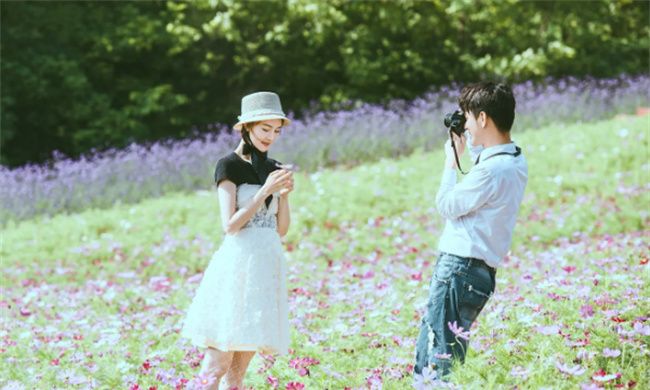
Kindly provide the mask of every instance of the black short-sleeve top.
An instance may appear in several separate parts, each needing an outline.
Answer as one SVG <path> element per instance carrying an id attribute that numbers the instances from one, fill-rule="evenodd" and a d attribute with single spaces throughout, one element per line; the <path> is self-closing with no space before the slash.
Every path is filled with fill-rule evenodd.
<path id="1" fill-rule="evenodd" d="M 231 153 L 220 159 L 217 163 L 214 176 L 215 178 L 215 184 L 218 185 L 221 181 L 226 180 L 232 181 L 237 186 L 244 184 L 255 184 L 262 185 L 261 181 L 252 165 L 248 162 L 244 160 L 234 152 Z M 280 168 L 276 165 L 280 164 L 275 160 L 268 158 L 266 161 L 266 168 L 269 173 Z"/>

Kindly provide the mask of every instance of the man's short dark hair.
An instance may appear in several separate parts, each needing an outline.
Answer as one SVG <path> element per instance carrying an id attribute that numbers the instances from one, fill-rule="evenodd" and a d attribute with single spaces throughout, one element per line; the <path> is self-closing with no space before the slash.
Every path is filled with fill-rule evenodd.
<path id="1" fill-rule="evenodd" d="M 489 82 L 480 82 L 466 86 L 462 89 L 459 101 L 460 108 L 465 112 L 470 112 L 477 118 L 482 110 L 493 120 L 500 132 L 509 132 L 514 121 L 515 113 L 515 99 L 511 88 L 508 84 Z"/>

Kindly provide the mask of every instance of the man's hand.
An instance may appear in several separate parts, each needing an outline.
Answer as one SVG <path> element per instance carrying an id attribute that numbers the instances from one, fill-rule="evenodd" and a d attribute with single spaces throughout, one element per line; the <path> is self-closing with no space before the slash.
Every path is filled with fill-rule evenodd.
<path id="1" fill-rule="evenodd" d="M 446 160 L 445 165 L 451 168 L 457 169 L 456 160 L 454 154 L 454 150 L 451 144 L 451 140 L 447 140 L 445 144 L 445 148 Z M 454 137 L 454 142 L 459 160 L 465 151 L 466 141 L 464 134 L 460 137 L 453 133 L 452 132 L 453 139 Z"/>

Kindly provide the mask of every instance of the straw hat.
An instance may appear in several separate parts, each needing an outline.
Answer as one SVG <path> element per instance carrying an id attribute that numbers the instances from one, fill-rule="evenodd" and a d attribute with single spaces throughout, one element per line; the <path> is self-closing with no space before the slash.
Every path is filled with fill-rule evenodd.
<path id="1" fill-rule="evenodd" d="M 280 99 L 276 93 L 270 92 L 256 92 L 243 97 L 241 103 L 241 114 L 238 118 L 239 122 L 234 125 L 234 129 L 241 130 L 245 123 L 262 121 L 266 120 L 277 119 L 283 120 L 283 125 L 287 125 L 291 122 L 286 116 L 282 109 Z"/>

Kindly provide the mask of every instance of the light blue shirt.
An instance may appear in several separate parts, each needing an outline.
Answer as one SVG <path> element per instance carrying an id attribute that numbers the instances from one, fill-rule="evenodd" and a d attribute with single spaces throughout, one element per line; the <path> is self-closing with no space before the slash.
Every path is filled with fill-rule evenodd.
<path id="1" fill-rule="evenodd" d="M 443 173 L 439 190 L 436 197 L 437 210 L 447 221 L 438 246 L 439 251 L 461 256 L 481 259 L 494 268 L 498 267 L 510 248 L 516 218 L 527 182 L 528 172 L 527 162 L 522 153 L 515 157 L 516 147 L 514 143 L 510 143 L 486 148 L 480 153 L 479 162 L 475 165 L 461 182 L 457 183 L 456 169 L 446 168 Z M 494 155 L 503 152 L 510 154 L 504 155 Z"/>

